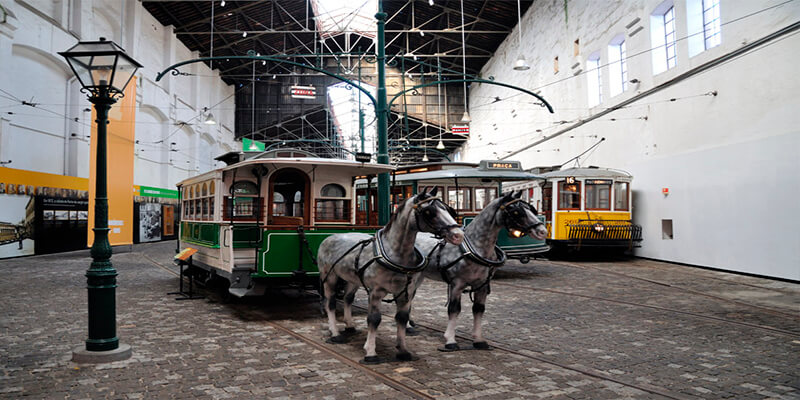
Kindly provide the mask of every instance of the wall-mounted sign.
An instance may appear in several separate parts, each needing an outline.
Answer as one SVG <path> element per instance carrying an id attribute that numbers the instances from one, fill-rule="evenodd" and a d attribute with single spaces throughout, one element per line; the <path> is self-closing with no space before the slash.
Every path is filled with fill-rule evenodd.
<path id="1" fill-rule="evenodd" d="M 598 179 L 590 179 L 592 180 L 587 180 L 584 182 L 588 185 L 610 185 L 612 184 L 612 180 Z"/>
<path id="2" fill-rule="evenodd" d="M 366 153 L 359 152 L 355 153 L 355 160 L 358 162 L 367 163 L 365 162 L 370 162 L 371 158 L 371 153 Z"/>
<path id="3" fill-rule="evenodd" d="M 479 164 L 479 170 L 509 170 L 522 171 L 521 162 L 517 161 L 504 161 L 482 160 Z"/>
<path id="4" fill-rule="evenodd" d="M 452 134 L 457 135 L 469 136 L 469 125 L 453 125 L 451 130 Z"/>
<path id="5" fill-rule="evenodd" d="M 314 99 L 316 96 L 316 91 L 315 87 L 311 86 L 295 86 L 297 85 L 291 87 L 291 98 L 310 99 Z"/>

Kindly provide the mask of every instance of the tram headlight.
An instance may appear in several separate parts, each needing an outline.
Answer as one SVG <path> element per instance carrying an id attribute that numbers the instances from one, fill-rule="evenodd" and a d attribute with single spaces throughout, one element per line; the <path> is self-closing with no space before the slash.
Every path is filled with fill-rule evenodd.
<path id="1" fill-rule="evenodd" d="M 596 224 L 595 224 L 593 228 L 597 233 L 601 233 L 603 232 L 605 228 L 603 224 L 598 223 Z"/>
<path id="2" fill-rule="evenodd" d="M 520 238 L 520 237 L 524 236 L 524 232 L 523 232 L 519 230 L 513 230 L 509 231 L 509 236 L 516 238 Z"/>

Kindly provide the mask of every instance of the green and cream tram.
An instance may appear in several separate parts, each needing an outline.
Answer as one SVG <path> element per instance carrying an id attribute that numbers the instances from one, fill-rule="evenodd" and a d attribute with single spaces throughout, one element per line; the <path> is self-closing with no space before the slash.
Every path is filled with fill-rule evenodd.
<path id="1" fill-rule="evenodd" d="M 242 160 L 239 153 L 230 153 L 217 159 L 230 165 L 181 181 L 178 185 L 181 198 L 181 217 L 179 243 L 181 250 L 190 247 L 198 250 L 191 259 L 196 271 L 207 278 L 222 277 L 229 283 L 229 292 L 237 297 L 262 294 L 269 285 L 299 280 L 314 282 L 318 279 L 318 271 L 313 258 L 321 241 L 332 234 L 350 231 L 373 232 L 378 228 L 375 218 L 370 224 L 357 222 L 354 183 L 357 177 L 393 171 L 393 166 L 316 157 L 304 151 L 280 149 Z"/>
<path id="2" fill-rule="evenodd" d="M 420 164 L 399 168 L 392 174 L 391 189 L 391 199 L 393 206 L 417 193 L 417 189 L 426 186 L 437 186 L 444 201 L 459 213 L 459 221 L 467 226 L 483 208 L 500 193 L 508 191 L 504 186 L 504 182 L 531 182 L 541 177 L 524 171 L 518 161 L 498 161 L 484 160 L 479 163 L 453 162 L 439 162 Z M 548 251 L 549 247 L 546 243 L 527 236 L 521 236 L 519 232 L 510 233 L 504 229 L 498 235 L 498 245 L 511 257 L 526 262 L 535 254 Z M 363 223 L 377 219 L 375 208 L 377 191 L 372 177 L 370 177 L 369 196 L 367 196 L 368 179 L 361 179 L 356 182 L 358 203 L 357 220 Z"/>

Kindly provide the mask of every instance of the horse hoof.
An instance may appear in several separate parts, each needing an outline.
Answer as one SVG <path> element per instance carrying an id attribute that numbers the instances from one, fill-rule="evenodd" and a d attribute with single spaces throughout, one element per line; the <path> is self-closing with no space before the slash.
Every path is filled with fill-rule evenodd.
<path id="1" fill-rule="evenodd" d="M 460 350 L 459 345 L 456 343 L 449 343 L 447 344 L 446 344 L 442 347 L 436 349 L 442 352 L 452 352 Z"/>
<path id="2" fill-rule="evenodd" d="M 402 352 L 396 354 L 396 359 L 400 361 L 414 361 L 419 360 L 419 357 L 417 357 L 413 355 L 409 352 Z"/>
<path id="3" fill-rule="evenodd" d="M 346 327 L 342 333 L 342 335 L 353 335 L 357 334 L 358 331 L 353 327 Z"/>
<path id="4" fill-rule="evenodd" d="M 348 339 L 345 335 L 341 334 L 340 335 L 334 336 L 331 337 L 326 340 L 326 343 L 338 344 L 347 343 Z"/>
<path id="5" fill-rule="evenodd" d="M 407 327 L 405 331 L 407 336 L 418 336 L 421 334 L 415 328 L 411 327 Z"/>
<path id="6" fill-rule="evenodd" d="M 377 356 L 366 356 L 360 362 L 361 364 L 368 365 L 372 365 L 379 364 L 383 361 Z"/>
<path id="7" fill-rule="evenodd" d="M 477 350 L 492 350 L 492 348 L 487 342 L 483 341 L 479 342 L 473 342 L 473 348 Z"/>

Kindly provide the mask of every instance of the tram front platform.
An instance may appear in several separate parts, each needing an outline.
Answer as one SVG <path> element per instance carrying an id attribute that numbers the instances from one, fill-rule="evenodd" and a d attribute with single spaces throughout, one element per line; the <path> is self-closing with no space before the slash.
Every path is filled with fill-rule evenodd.
<path id="1" fill-rule="evenodd" d="M 533 260 L 526 265 L 511 261 L 497 272 L 487 304 L 483 332 L 493 351 L 438 352 L 447 322 L 445 284 L 427 280 L 419 290 L 411 312 L 420 335 L 407 338 L 408 347 L 420 360 L 405 362 L 394 361 L 394 305 L 384 304 L 376 351 L 389 361 L 375 365 L 360 365 L 366 329 L 366 294 L 360 289 L 354 312 L 358 333 L 346 344 L 326 344 L 327 328 L 315 292 L 296 288 L 270 291 L 264 296 L 226 303 L 210 289 L 199 289 L 206 299 L 175 301 L 179 267 L 173 264 L 175 241 L 134 245 L 131 251 L 111 258 L 118 272 L 117 307 L 118 337 L 134 349 L 131 359 L 105 364 L 77 364 L 71 361 L 72 350 L 87 338 L 87 299 L 85 273 L 91 259 L 83 252 L 0 260 L 0 374 L 0 398 L 140 399 L 359 398 L 607 399 L 616 398 L 669 399 L 724 398 L 747 399 L 800 399 L 800 285 L 639 259 L 595 261 L 561 261 Z M 462 348 L 469 348 L 472 326 L 471 303 L 465 294 L 457 334 Z"/>

